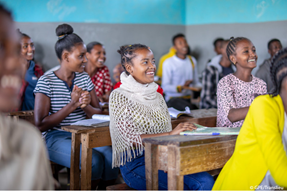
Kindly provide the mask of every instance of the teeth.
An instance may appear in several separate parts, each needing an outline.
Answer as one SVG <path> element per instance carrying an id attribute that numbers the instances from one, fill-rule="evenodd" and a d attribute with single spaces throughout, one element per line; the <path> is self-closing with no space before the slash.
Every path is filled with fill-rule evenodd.
<path id="1" fill-rule="evenodd" d="M 248 60 L 248 62 L 255 62 L 255 59 L 250 59 L 252 60 Z"/>
<path id="2" fill-rule="evenodd" d="M 33 53 L 27 53 L 28 57 L 29 56 L 33 55 Z"/>
<path id="3" fill-rule="evenodd" d="M 146 74 L 150 75 L 154 75 L 154 72 L 149 72 Z"/>
<path id="4" fill-rule="evenodd" d="M 11 87 L 17 89 L 19 89 L 21 86 L 21 81 L 18 77 L 10 75 L 8 76 L 9 75 L 4 75 L 1 79 L 1 86 L 4 88 Z"/>

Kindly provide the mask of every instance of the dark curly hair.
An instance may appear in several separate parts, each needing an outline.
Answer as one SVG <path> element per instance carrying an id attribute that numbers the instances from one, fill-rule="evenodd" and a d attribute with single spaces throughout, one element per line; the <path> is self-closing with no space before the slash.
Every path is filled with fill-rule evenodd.
<path id="1" fill-rule="evenodd" d="M 271 95 L 275 96 L 279 94 L 280 93 L 281 85 L 281 84 L 283 80 L 287 75 L 287 48 L 285 48 L 281 50 L 272 58 L 271 62 L 270 73 L 273 84 L 275 87 L 273 92 L 271 92 Z"/>
<path id="2" fill-rule="evenodd" d="M 136 56 L 135 53 L 136 50 L 144 48 L 145 49 L 149 50 L 151 49 L 147 46 L 142 44 L 133 44 L 131 45 L 127 45 L 119 47 L 121 48 L 117 51 L 121 56 L 121 64 L 123 67 L 127 75 L 131 74 L 126 70 L 125 64 L 127 63 L 132 65 L 132 59 Z"/>
<path id="3" fill-rule="evenodd" d="M 243 40 L 246 40 L 251 41 L 247 38 L 243 37 L 236 37 L 238 38 L 231 37 L 226 49 L 226 52 L 229 60 L 232 62 L 230 58 L 230 55 L 235 55 L 236 53 L 236 47 L 237 43 Z"/>

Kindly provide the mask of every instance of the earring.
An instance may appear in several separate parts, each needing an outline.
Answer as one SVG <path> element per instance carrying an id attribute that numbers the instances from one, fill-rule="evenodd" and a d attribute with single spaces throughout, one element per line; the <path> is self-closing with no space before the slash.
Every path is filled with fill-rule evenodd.
<path id="1" fill-rule="evenodd" d="M 235 65 L 236 65 L 236 62 L 232 63 Z"/>

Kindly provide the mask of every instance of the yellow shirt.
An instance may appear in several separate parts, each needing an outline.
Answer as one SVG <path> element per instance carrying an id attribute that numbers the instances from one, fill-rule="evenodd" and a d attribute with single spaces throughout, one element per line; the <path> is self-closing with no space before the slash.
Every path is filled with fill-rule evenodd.
<path id="1" fill-rule="evenodd" d="M 158 67 L 157 74 L 155 74 L 161 78 L 162 76 L 162 70 L 163 62 L 167 59 L 175 55 L 176 53 L 176 49 L 175 51 L 174 47 L 171 47 L 168 53 L 162 56 L 160 59 Z"/>
<path id="2" fill-rule="evenodd" d="M 236 142 L 235 150 L 232 156 L 222 170 L 214 185 L 213 190 L 255 190 L 257 186 L 261 183 L 267 172 L 269 170 L 277 185 L 283 187 L 287 188 L 287 156 L 282 141 L 282 137 L 284 125 L 284 109 L 282 100 L 280 95 L 273 97 L 269 95 L 264 95 L 256 98 L 251 105 Z"/>

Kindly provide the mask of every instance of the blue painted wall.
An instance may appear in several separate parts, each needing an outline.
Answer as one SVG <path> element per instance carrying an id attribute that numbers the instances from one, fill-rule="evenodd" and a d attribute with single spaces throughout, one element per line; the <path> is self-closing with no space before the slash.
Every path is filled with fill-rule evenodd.
<path id="1" fill-rule="evenodd" d="M 186 0 L 186 25 L 210 24 L 217 23 L 252 23 L 261 22 L 276 21 L 287 20 L 287 0 Z"/>
<path id="2" fill-rule="evenodd" d="M 133 24 L 135 23 L 140 24 L 164 24 L 185 25 L 185 0 L 0 0 L 2 2 L 13 11 L 15 21 L 20 22 L 68 22 L 101 23 L 110 23 Z"/>
<path id="3" fill-rule="evenodd" d="M 287 0 L 0 0 L 2 2 L 13 11 L 14 19 L 18 22 L 71 22 L 94 23 L 140 24 L 160 24 L 183 25 L 211 24 L 214 23 L 250 23 L 287 20 Z"/>

